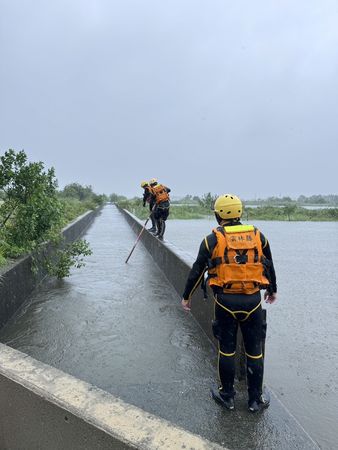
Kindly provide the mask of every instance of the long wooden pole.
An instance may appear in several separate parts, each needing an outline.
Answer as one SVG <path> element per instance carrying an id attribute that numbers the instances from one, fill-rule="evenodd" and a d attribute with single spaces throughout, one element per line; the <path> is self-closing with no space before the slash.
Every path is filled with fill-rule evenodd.
<path id="1" fill-rule="evenodd" d="M 134 245 L 125 262 L 126 263 L 127 263 L 133 252 L 137 244 L 140 239 L 141 236 L 144 231 L 149 220 L 151 216 L 150 214 L 149 216 L 144 224 L 144 225 L 141 231 L 138 236 Z"/>

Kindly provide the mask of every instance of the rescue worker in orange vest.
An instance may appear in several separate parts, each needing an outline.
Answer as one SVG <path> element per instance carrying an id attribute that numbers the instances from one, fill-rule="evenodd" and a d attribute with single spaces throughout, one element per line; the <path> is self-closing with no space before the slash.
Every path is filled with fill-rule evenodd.
<path id="1" fill-rule="evenodd" d="M 144 189 L 143 198 L 143 207 L 145 207 L 147 202 L 149 204 L 150 218 L 152 223 L 152 227 L 147 230 L 150 232 L 155 232 L 156 230 L 156 226 L 153 209 L 155 204 L 155 201 L 152 194 L 150 186 L 148 181 L 142 181 L 140 186 Z"/>
<path id="2" fill-rule="evenodd" d="M 268 393 L 263 394 L 263 369 L 264 361 L 263 357 L 262 340 L 263 331 L 261 297 L 260 290 L 265 288 L 264 298 L 267 303 L 274 303 L 277 297 L 277 288 L 275 272 L 269 244 L 264 235 L 255 227 L 251 225 L 242 225 L 240 219 L 242 212 L 242 202 L 237 196 L 230 194 L 225 194 L 218 197 L 214 206 L 214 213 L 219 226 L 212 231 L 201 243 L 198 255 L 189 274 L 183 295 L 182 306 L 188 312 L 191 307 L 191 297 L 198 285 L 204 278 L 204 273 L 208 271 L 208 283 L 213 291 L 215 312 L 215 316 L 212 325 L 213 333 L 219 344 L 218 364 L 220 383 L 219 388 L 212 388 L 211 392 L 213 399 L 227 409 L 234 409 L 234 400 L 235 392 L 234 388 L 236 343 L 238 324 L 241 328 L 245 347 L 247 371 L 248 406 L 249 412 L 256 412 L 269 405 Z"/>
<path id="3" fill-rule="evenodd" d="M 157 229 L 155 235 L 162 241 L 166 226 L 165 222 L 168 218 L 170 205 L 170 199 L 169 194 L 171 190 L 167 187 L 161 184 L 160 185 L 155 177 L 149 181 L 152 194 L 153 198 L 155 202 L 154 212 L 154 216 L 156 224 Z"/>

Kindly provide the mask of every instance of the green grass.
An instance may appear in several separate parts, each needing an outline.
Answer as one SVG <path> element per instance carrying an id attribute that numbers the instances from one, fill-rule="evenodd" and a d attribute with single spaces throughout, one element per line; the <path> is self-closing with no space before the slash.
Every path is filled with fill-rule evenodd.
<path id="1" fill-rule="evenodd" d="M 82 201 L 72 198 L 65 198 L 60 200 L 62 201 L 64 211 L 63 212 L 63 220 L 64 226 L 71 222 L 78 217 L 86 212 L 86 211 L 95 209 L 97 205 L 92 201 Z"/>
<path id="2" fill-rule="evenodd" d="M 264 207 L 250 208 L 248 207 L 244 208 L 243 217 L 247 220 L 262 220 L 295 221 L 338 221 L 338 208 L 316 209 L 312 210 L 296 206 L 297 207 L 284 207 L 262 206 Z"/>
<path id="3" fill-rule="evenodd" d="M 206 210 L 202 207 L 198 205 L 178 205 L 172 204 L 170 207 L 169 219 L 200 219 L 205 218 L 213 214 L 211 210 Z M 125 200 L 118 202 L 118 206 L 129 211 L 133 214 L 140 219 L 144 220 L 148 217 L 150 213 L 148 203 L 144 208 L 142 205 L 142 201 L 138 199 L 134 199 L 132 200 Z"/>

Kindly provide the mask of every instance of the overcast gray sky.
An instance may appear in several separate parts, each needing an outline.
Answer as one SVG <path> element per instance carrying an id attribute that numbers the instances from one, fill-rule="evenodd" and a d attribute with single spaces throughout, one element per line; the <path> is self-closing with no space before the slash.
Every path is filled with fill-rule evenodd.
<path id="1" fill-rule="evenodd" d="M 338 93 L 338 0 L 320 0 L 275 1 L 177 0 L 0 0 L 0 151 L 25 149 L 31 160 L 43 160 L 47 167 L 54 166 L 61 187 L 73 181 L 92 185 L 96 192 L 117 192 L 129 196 L 141 194 L 140 181 L 155 177 L 173 189 L 173 195 L 232 192 L 245 198 L 323 193 L 337 193 Z"/>

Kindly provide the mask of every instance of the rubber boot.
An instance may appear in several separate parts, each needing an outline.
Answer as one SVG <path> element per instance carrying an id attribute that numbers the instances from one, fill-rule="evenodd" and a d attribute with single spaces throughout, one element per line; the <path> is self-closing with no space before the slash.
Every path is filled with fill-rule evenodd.
<path id="1" fill-rule="evenodd" d="M 156 230 L 154 234 L 154 236 L 158 236 L 158 235 L 160 232 L 161 226 L 161 222 L 158 220 L 156 220 Z"/>
<path id="2" fill-rule="evenodd" d="M 160 231 L 158 235 L 158 239 L 163 240 L 163 236 L 165 231 L 166 226 L 165 221 L 162 220 L 161 222 L 161 226 Z"/>
<path id="3" fill-rule="evenodd" d="M 248 404 L 248 408 L 249 412 L 254 413 L 261 411 L 261 410 L 269 407 L 270 403 L 270 395 L 267 389 L 265 388 L 264 387 L 264 392 L 258 396 L 259 397 L 249 399 Z"/>
<path id="4" fill-rule="evenodd" d="M 154 233 L 156 230 L 156 223 L 154 217 L 153 219 L 153 214 L 152 216 L 151 214 L 150 219 L 151 217 L 152 227 L 148 229 L 149 232 Z"/>
<path id="5" fill-rule="evenodd" d="M 235 407 L 234 402 L 234 395 L 226 394 L 223 393 L 221 388 L 212 387 L 210 391 L 212 397 L 215 401 L 226 409 L 230 410 L 234 410 Z"/>

